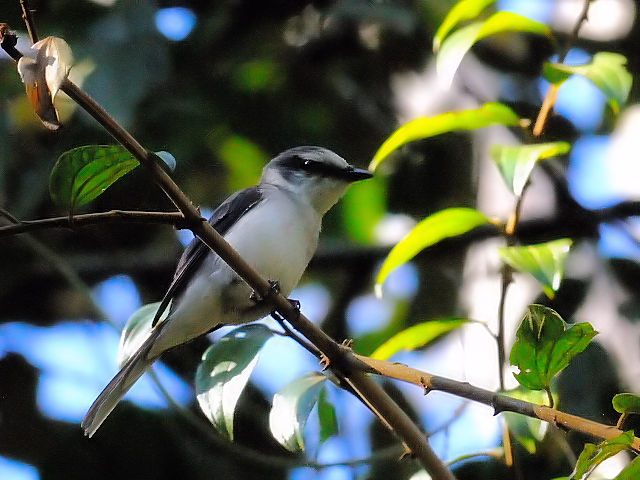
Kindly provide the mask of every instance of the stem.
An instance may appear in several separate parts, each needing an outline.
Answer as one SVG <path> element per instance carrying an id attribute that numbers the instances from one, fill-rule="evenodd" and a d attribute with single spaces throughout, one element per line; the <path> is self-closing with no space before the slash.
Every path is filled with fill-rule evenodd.
<path id="1" fill-rule="evenodd" d="M 22 17 L 25 23 L 29 37 L 34 44 L 38 41 L 38 37 L 37 32 L 35 28 L 35 23 L 34 23 L 31 9 L 29 9 L 27 4 L 29 0 L 20 0 L 20 4 L 22 11 Z"/>
<path id="2" fill-rule="evenodd" d="M 496 336 L 496 340 L 498 353 L 498 363 L 499 383 L 501 392 L 505 390 L 504 377 L 504 366 L 506 362 L 505 339 L 505 312 L 506 296 L 508 288 L 512 281 L 512 271 L 511 267 L 505 264 L 502 268 L 501 278 L 502 278 L 500 298 L 498 312 L 498 331 Z"/>
<path id="3" fill-rule="evenodd" d="M 540 136 L 542 133 L 548 117 L 556 102 L 559 85 L 554 84 L 550 86 L 547 92 L 540 111 L 535 123 L 533 131 L 534 136 Z M 558 59 L 558 63 L 563 63 L 571 47 L 576 41 L 578 37 L 579 31 L 584 22 L 588 20 L 588 12 L 590 4 L 592 0 L 584 0 L 582 10 L 567 42 L 564 49 L 560 54 Z"/>
<path id="4" fill-rule="evenodd" d="M 545 388 L 545 392 L 546 392 L 549 405 L 550 409 L 554 407 L 554 399 L 550 388 L 548 387 L 549 388 Z"/>

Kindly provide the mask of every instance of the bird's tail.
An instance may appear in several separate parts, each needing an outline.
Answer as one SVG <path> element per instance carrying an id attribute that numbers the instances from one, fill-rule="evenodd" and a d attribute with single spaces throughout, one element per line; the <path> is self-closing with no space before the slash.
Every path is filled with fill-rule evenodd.
<path id="1" fill-rule="evenodd" d="M 156 327 L 152 332 L 150 336 L 127 362 L 123 366 L 113 379 L 109 383 L 93 403 L 82 421 L 81 425 L 86 436 L 92 437 L 93 435 L 127 392 L 158 357 L 156 356 L 150 358 L 149 353 L 161 329 Z"/>

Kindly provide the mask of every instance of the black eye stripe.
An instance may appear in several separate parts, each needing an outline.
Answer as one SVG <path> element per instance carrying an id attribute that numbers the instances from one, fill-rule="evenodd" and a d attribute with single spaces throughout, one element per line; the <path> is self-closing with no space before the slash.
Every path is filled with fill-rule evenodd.
<path id="1" fill-rule="evenodd" d="M 291 155 L 280 162 L 281 167 L 288 170 L 305 172 L 311 174 L 334 178 L 343 178 L 346 169 L 342 167 L 308 159 L 297 155 Z"/>

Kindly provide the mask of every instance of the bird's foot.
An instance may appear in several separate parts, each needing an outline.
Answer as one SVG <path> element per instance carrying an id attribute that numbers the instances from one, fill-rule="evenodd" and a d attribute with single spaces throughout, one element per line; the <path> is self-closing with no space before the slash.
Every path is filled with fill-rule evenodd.
<path id="1" fill-rule="evenodd" d="M 331 363 L 331 362 L 328 356 L 321 352 L 319 362 L 322 368 L 322 371 L 326 371 L 329 367 Z"/>
<path id="2" fill-rule="evenodd" d="M 270 284 L 269 290 L 264 297 L 260 296 L 254 289 L 249 297 L 255 304 L 260 303 L 267 299 L 267 298 L 275 296 L 279 294 L 281 290 L 280 283 L 276 280 L 268 280 L 269 286 Z"/>
<path id="3" fill-rule="evenodd" d="M 301 312 L 301 305 L 299 300 L 295 299 L 287 299 L 291 305 L 295 312 L 295 320 L 298 320 L 300 316 Z"/>

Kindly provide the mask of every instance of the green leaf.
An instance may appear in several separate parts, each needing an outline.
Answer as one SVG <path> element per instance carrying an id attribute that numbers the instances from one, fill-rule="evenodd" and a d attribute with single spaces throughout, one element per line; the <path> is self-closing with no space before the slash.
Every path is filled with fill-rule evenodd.
<path id="1" fill-rule="evenodd" d="M 139 165 L 138 161 L 126 150 L 122 146 L 106 145 L 90 145 L 75 148 L 62 154 L 57 161 L 52 170 L 49 183 L 50 193 L 54 202 L 62 207 L 71 208 L 85 204 L 99 196 L 116 181 Z"/>
<path id="2" fill-rule="evenodd" d="M 570 476 L 570 480 L 582 480 L 587 478 L 600 463 L 622 451 L 626 450 L 630 446 L 634 439 L 633 431 L 628 431 L 612 439 L 606 440 L 597 445 L 589 443 L 585 444 L 584 448 L 579 457 L 574 470 Z"/>
<path id="3" fill-rule="evenodd" d="M 268 339 L 272 336 L 272 332 L 262 324 L 252 324 L 237 328 L 223 337 L 205 351 L 196 373 L 195 383 L 197 399 L 201 409 L 217 430 L 231 440 L 233 439 L 233 422 L 234 414 L 239 397 L 244 389 L 257 362 L 260 350 Z"/>
<path id="4" fill-rule="evenodd" d="M 559 239 L 547 243 L 525 246 L 504 247 L 499 249 L 499 254 L 504 262 L 509 265 L 517 271 L 529 273 L 541 283 L 545 293 L 549 298 L 553 298 L 555 293 L 558 289 L 562 280 L 564 272 L 564 264 L 572 243 L 572 239 Z"/>
<path id="5" fill-rule="evenodd" d="M 637 480 L 640 476 L 640 457 L 637 457 L 628 465 L 616 476 L 614 480 Z"/>
<path id="6" fill-rule="evenodd" d="M 532 33 L 541 35 L 550 36 L 551 31 L 548 26 L 530 19 L 510 12 L 497 12 L 486 20 L 476 22 L 461 28 L 446 38 L 441 45 L 436 60 L 436 68 L 443 85 L 448 88 L 466 52 L 479 40 L 495 34 L 510 31 Z"/>
<path id="7" fill-rule="evenodd" d="M 407 350 L 411 351 L 423 347 L 441 336 L 466 324 L 470 320 L 459 318 L 453 318 L 449 319 L 433 320 L 412 326 L 398 333 L 386 341 L 375 350 L 371 356 L 374 359 L 386 360 L 399 351 L 403 350 Z"/>
<path id="8" fill-rule="evenodd" d="M 121 333 L 117 356 L 118 367 L 122 367 L 126 362 L 140 347 L 150 334 L 153 328 L 152 321 L 161 302 L 154 302 L 156 303 L 147 304 L 139 308 L 127 321 Z M 160 318 L 160 322 L 168 316 L 169 309 L 168 307 Z"/>
<path id="9" fill-rule="evenodd" d="M 549 424 L 539 419 L 525 416 L 511 412 L 504 412 L 503 414 L 509 428 L 510 433 L 514 435 L 517 441 L 531 454 L 535 454 L 539 443 L 543 440 L 548 430 Z M 508 396 L 514 398 L 536 404 L 544 404 L 547 398 L 544 392 L 527 390 L 521 387 L 505 392 Z"/>
<path id="10" fill-rule="evenodd" d="M 615 395 L 612 400 L 613 408 L 618 412 L 622 414 L 640 414 L 640 396 L 630 393 L 621 393 Z"/>
<path id="11" fill-rule="evenodd" d="M 433 51 L 437 52 L 443 40 L 453 28 L 461 22 L 475 18 L 488 6 L 497 0 L 461 0 L 449 11 L 442 23 L 436 32 L 433 42 Z"/>
<path id="12" fill-rule="evenodd" d="M 460 235 L 489 222 L 486 216 L 477 210 L 469 208 L 450 208 L 435 213 L 426 218 L 416 225 L 391 251 L 385 260 L 376 279 L 376 293 L 381 296 L 383 282 L 394 269 L 413 258 L 417 254 L 424 249 L 439 242 L 443 239 Z"/>
<path id="13" fill-rule="evenodd" d="M 586 78 L 602 91 L 607 98 L 615 114 L 619 111 L 620 105 L 626 103 L 632 84 L 632 76 L 626 68 L 627 61 L 626 57 L 620 54 L 608 52 L 599 52 L 594 55 L 590 63 L 583 65 L 568 65 L 557 63 L 546 63 L 543 68 L 543 76 L 553 84 L 561 84 L 572 75 L 577 74 Z"/>
<path id="14" fill-rule="evenodd" d="M 285 385 L 274 397 L 273 404 L 269 417 L 269 425 L 273 436 L 283 447 L 292 452 L 304 451 L 303 431 L 308 417 L 320 394 L 323 384 L 327 377 L 317 372 L 311 372 Z"/>
<path id="15" fill-rule="evenodd" d="M 514 146 L 498 145 L 492 146 L 490 152 L 493 159 L 497 165 L 506 183 L 516 196 L 520 196 L 537 161 L 567 153 L 571 147 L 569 143 L 565 142 L 554 142 L 552 143 Z"/>
<path id="16" fill-rule="evenodd" d="M 340 203 L 342 211 L 343 225 L 350 237 L 354 240 L 363 243 L 372 243 L 374 236 L 374 229 L 380 220 L 386 213 L 386 179 L 381 176 L 376 176 L 366 182 L 358 182 L 351 186 L 346 194 L 343 198 Z"/>
<path id="17" fill-rule="evenodd" d="M 396 149 L 410 142 L 457 130 L 470 130 L 482 128 L 494 124 L 501 124 L 509 126 L 519 125 L 520 120 L 519 116 L 504 104 L 489 101 L 479 108 L 455 112 L 448 112 L 431 117 L 422 117 L 411 121 L 397 129 L 379 148 L 369 166 L 369 170 L 373 171 Z"/>
<path id="18" fill-rule="evenodd" d="M 530 305 L 516 333 L 516 340 L 510 353 L 510 363 L 519 369 L 519 373 L 514 374 L 519 383 L 525 387 L 534 390 L 549 390 L 551 380 L 566 367 L 574 357 L 585 349 L 597 333 L 589 323 L 576 324 L 569 328 L 562 318 L 552 309 L 539 305 Z"/>
<path id="19" fill-rule="evenodd" d="M 331 437 L 338 433 L 338 423 L 335 409 L 332 403 L 328 400 L 326 388 L 323 388 L 319 394 L 318 403 L 318 414 L 320 426 L 320 442 L 323 443 Z"/>

